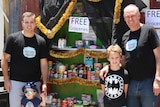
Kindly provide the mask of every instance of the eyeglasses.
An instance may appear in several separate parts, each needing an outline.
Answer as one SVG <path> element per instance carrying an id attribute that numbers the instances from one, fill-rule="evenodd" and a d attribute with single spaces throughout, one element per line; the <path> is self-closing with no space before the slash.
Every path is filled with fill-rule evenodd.
<path id="1" fill-rule="evenodd" d="M 124 15 L 125 20 L 126 19 L 135 18 L 137 15 L 137 13 L 134 14 L 126 15 Z"/>
<path id="2" fill-rule="evenodd" d="M 31 90 L 25 90 L 24 93 L 27 94 L 32 94 L 37 91 Z"/>

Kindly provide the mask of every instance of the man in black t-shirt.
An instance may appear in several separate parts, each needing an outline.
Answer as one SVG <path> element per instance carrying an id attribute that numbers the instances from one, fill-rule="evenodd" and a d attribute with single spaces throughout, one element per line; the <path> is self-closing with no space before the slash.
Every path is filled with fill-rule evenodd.
<path id="1" fill-rule="evenodd" d="M 122 41 L 121 46 L 123 51 L 123 55 L 126 55 L 122 58 L 125 59 L 122 61 L 129 73 L 130 80 L 129 84 L 127 101 L 128 103 L 127 107 L 158 107 L 158 96 L 160 92 L 160 41 L 156 32 L 154 28 L 148 25 L 147 25 L 140 23 L 140 14 L 139 10 L 137 6 L 133 4 L 130 4 L 124 8 L 124 19 L 130 30 L 125 33 L 122 38 Z M 103 78 L 103 73 L 108 71 L 108 67 L 107 66 L 101 70 L 100 76 Z"/>
<path id="2" fill-rule="evenodd" d="M 7 39 L 5 44 L 2 58 L 2 62 L 1 64 L 5 82 L 4 83 L 5 88 L 9 93 L 9 101 L 10 107 L 19 107 L 21 106 L 22 90 L 21 90 L 27 81 L 28 82 L 32 81 L 36 82 L 37 87 L 40 91 L 40 84 L 41 74 L 42 76 L 43 82 L 42 89 L 46 95 L 47 91 L 47 88 L 46 83 L 47 85 L 48 65 L 48 60 L 47 62 L 48 55 L 48 51 L 45 40 L 44 38 L 34 32 L 36 26 L 35 19 L 35 14 L 31 12 L 25 12 L 23 15 L 22 19 L 22 24 L 23 30 L 9 35 Z M 10 76 L 8 73 L 9 65 L 8 67 L 8 62 L 10 59 Z"/>

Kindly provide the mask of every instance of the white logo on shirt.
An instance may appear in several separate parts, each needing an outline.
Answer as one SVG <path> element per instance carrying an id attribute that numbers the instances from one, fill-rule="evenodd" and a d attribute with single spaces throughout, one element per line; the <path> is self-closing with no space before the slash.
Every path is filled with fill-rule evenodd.
<path id="1" fill-rule="evenodd" d="M 34 107 L 33 103 L 30 101 L 28 102 L 27 103 L 25 107 Z"/>
<path id="2" fill-rule="evenodd" d="M 134 51 L 132 50 L 136 49 L 137 45 L 137 40 L 135 39 L 131 39 L 133 40 L 129 40 L 126 45 L 126 50 L 129 51 Z"/>
<path id="3" fill-rule="evenodd" d="M 24 47 L 23 50 L 23 55 L 28 58 L 32 58 L 36 56 L 36 50 L 32 47 L 31 47 L 27 46 L 29 47 Z"/>
<path id="4" fill-rule="evenodd" d="M 118 75 L 112 74 L 114 75 L 109 75 L 105 80 L 105 93 L 108 98 L 115 99 L 122 95 L 124 88 L 124 82 L 123 78 Z"/>

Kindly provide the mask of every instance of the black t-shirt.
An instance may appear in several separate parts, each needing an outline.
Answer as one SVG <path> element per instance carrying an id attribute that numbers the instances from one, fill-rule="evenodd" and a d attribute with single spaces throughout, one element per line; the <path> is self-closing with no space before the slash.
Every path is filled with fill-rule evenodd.
<path id="1" fill-rule="evenodd" d="M 128 75 L 128 71 L 122 68 L 121 67 L 118 71 L 114 71 L 110 69 L 109 70 L 109 71 L 107 75 L 104 79 L 105 80 L 100 79 L 100 83 L 105 85 L 104 102 L 105 107 L 120 107 L 126 105 L 126 102 L 124 90 L 124 85 L 127 84 L 128 84 L 129 80 Z"/>
<path id="2" fill-rule="evenodd" d="M 156 64 L 154 55 L 153 50 L 154 49 L 159 46 L 160 46 L 160 41 L 158 37 L 156 32 L 153 27 L 147 25 L 143 25 L 139 30 L 133 32 L 129 31 L 125 33 L 122 39 L 122 46 L 123 54 L 125 54 L 126 58 L 126 69 L 128 70 L 130 78 L 133 80 L 143 80 L 149 78 L 153 78 L 155 74 L 156 70 Z"/>
<path id="3" fill-rule="evenodd" d="M 23 36 L 22 32 L 19 32 L 9 35 L 4 48 L 4 52 L 5 52 L 11 55 L 10 68 L 10 78 L 11 80 L 15 80 L 24 82 L 33 81 L 39 81 L 41 76 L 40 61 L 41 58 L 47 58 L 48 56 L 48 51 L 45 40 L 40 36 L 37 34 L 35 34 L 32 38 L 28 38 L 24 36 Z"/>

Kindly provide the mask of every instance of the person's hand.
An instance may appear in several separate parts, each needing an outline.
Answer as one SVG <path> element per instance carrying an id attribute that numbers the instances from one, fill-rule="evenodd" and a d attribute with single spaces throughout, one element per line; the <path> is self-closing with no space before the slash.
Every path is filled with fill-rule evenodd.
<path id="1" fill-rule="evenodd" d="M 40 95 L 41 98 L 44 99 L 46 98 L 45 94 L 42 92 Z"/>
<path id="2" fill-rule="evenodd" d="M 156 96 L 158 96 L 160 93 L 160 81 L 155 79 L 153 85 L 153 91 Z"/>
<path id="3" fill-rule="evenodd" d="M 45 93 L 41 93 L 40 96 L 42 100 L 41 104 L 39 104 L 43 107 L 46 106 L 46 99 L 45 101 L 46 97 Z"/>
<path id="4" fill-rule="evenodd" d="M 104 76 L 105 78 L 108 73 L 109 67 L 109 65 L 106 65 L 105 67 L 100 70 L 100 74 L 99 75 L 102 80 L 104 80 Z"/>
<path id="5" fill-rule="evenodd" d="M 11 84 L 10 80 L 5 80 L 4 82 L 4 86 L 8 93 L 10 92 L 11 88 Z"/>
<path id="6" fill-rule="evenodd" d="M 47 97 L 47 86 L 48 85 L 44 84 L 42 86 L 42 91 Z"/>

